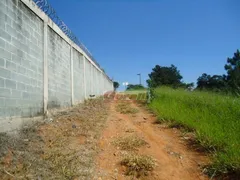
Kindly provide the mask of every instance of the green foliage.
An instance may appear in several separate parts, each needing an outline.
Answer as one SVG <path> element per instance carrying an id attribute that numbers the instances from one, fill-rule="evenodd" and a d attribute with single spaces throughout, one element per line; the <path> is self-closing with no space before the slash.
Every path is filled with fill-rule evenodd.
<path id="1" fill-rule="evenodd" d="M 223 91 L 227 91 L 228 86 L 227 82 L 226 77 L 225 75 L 222 76 L 218 75 L 214 75 L 212 76 L 205 73 L 203 73 L 197 80 L 197 89 L 200 90 L 211 90 L 216 92 Z"/>
<path id="2" fill-rule="evenodd" d="M 228 83 L 228 84 L 231 88 L 235 90 L 240 88 L 240 53 L 238 49 L 237 51 L 232 58 L 228 58 L 227 60 L 227 64 L 225 65 L 225 69 L 227 72 L 227 78 L 226 76 Z"/>
<path id="3" fill-rule="evenodd" d="M 197 80 L 197 89 L 200 90 L 208 90 L 216 92 L 220 92 L 229 93 L 236 95 L 240 95 L 240 53 L 238 49 L 237 51 L 232 58 L 228 58 L 227 60 L 227 64 L 225 66 L 225 70 L 227 71 L 227 75 L 214 75 L 212 76 L 205 73 L 202 74 Z"/>
<path id="4" fill-rule="evenodd" d="M 182 77 L 179 71 L 178 71 L 176 66 L 172 65 L 170 67 L 166 67 L 157 65 L 151 70 L 153 71 L 149 74 L 149 78 L 151 78 L 147 80 L 148 85 L 150 88 L 154 88 L 162 85 L 171 86 L 177 87 L 183 83 L 181 81 Z"/>
<path id="5" fill-rule="evenodd" d="M 239 134 L 240 126 L 240 99 L 229 96 L 225 96 L 208 92 L 193 91 L 193 92 L 186 91 L 179 89 L 174 89 L 163 87 L 154 90 L 152 93 L 154 98 L 149 106 L 163 120 L 177 123 L 195 131 L 198 140 L 202 145 L 210 150 L 213 150 L 213 165 L 214 171 L 225 172 L 233 171 L 238 172 L 240 171 L 240 132 Z"/>
<path id="6" fill-rule="evenodd" d="M 193 90 L 194 88 L 194 83 L 181 83 L 178 88 L 188 89 L 189 90 Z"/>
<path id="7" fill-rule="evenodd" d="M 142 85 L 138 84 L 134 85 L 135 84 L 130 84 L 127 86 L 127 90 L 142 90 L 146 88 Z"/>
<path id="8" fill-rule="evenodd" d="M 115 92 L 118 87 L 119 89 L 119 83 L 115 81 L 114 80 L 113 86 L 114 84 L 114 90 Z"/>

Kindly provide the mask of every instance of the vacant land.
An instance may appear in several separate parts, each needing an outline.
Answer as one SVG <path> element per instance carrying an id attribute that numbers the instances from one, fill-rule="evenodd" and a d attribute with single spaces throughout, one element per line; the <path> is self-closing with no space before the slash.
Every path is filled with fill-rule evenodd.
<path id="1" fill-rule="evenodd" d="M 216 159 L 221 152 L 216 144 L 212 145 L 211 136 L 208 139 L 196 128 L 203 127 L 199 122 L 204 121 L 199 114 L 193 121 L 192 126 L 183 123 L 184 119 L 181 121 L 174 121 L 173 114 L 180 113 L 183 108 L 179 104 L 174 106 L 170 112 L 171 106 L 175 103 L 168 96 L 174 95 L 174 92 L 170 92 L 162 99 L 157 99 L 161 97 L 156 96 L 150 106 L 160 117 L 147 110 L 143 101 L 136 101 L 129 98 L 122 100 L 115 99 L 111 100 L 96 99 L 88 101 L 84 104 L 54 113 L 51 118 L 46 119 L 45 123 L 39 123 L 23 127 L 17 135 L 0 134 L 0 179 L 76 179 L 100 180 L 111 179 L 125 180 L 136 179 L 163 180 L 167 179 L 176 180 L 196 180 L 194 179 L 204 180 L 209 178 L 205 173 L 207 170 L 206 165 L 210 164 L 211 161 L 198 145 L 192 144 L 193 140 L 197 139 L 214 153 L 216 154 Z M 197 137 L 191 132 L 182 132 L 176 128 L 183 125 L 196 132 Z M 168 108 L 162 109 L 158 102 L 165 102 Z M 159 123 L 159 117 L 168 123 Z M 202 107 L 202 114 L 206 114 L 207 110 Z M 162 113 L 162 110 L 166 110 L 167 114 Z M 218 167 L 215 160 L 214 168 Z M 228 167 L 225 161 L 223 167 Z M 167 100 L 171 100 L 171 103 L 167 104 Z M 169 122 L 173 128 L 168 127 Z M 182 106 L 186 97 L 181 102 Z M 191 109 L 196 113 L 199 111 Z M 212 107 L 207 105 L 209 110 Z M 210 175 L 217 175 L 214 172 Z M 193 107 L 185 105 L 187 108 Z M 193 125 L 198 122 L 197 126 Z M 198 103 L 196 99 L 194 101 Z"/>
<path id="2" fill-rule="evenodd" d="M 117 104 L 116 109 L 116 111 L 121 113 L 122 114 L 136 114 L 138 111 L 138 109 L 132 107 L 128 104 L 126 102 L 122 102 L 122 103 Z"/>
<path id="3" fill-rule="evenodd" d="M 101 132 L 104 128 L 107 117 L 108 103 L 100 99 L 97 99 L 88 101 L 83 105 L 76 106 L 56 113 L 44 123 L 39 123 L 26 126 L 22 128 L 18 135 L 14 135 L 0 134 L 0 180 L 19 179 L 36 179 L 40 180 L 51 179 L 57 179 L 61 180 L 68 179 L 92 179 L 94 174 L 94 158 L 98 151 L 97 146 L 97 142 Z"/>
<path id="4" fill-rule="evenodd" d="M 111 102 L 111 104 L 108 118 L 106 128 L 101 136 L 98 144 L 100 151 L 96 159 L 96 172 L 95 179 L 98 180 L 112 179 L 123 180 L 137 179 L 154 180 L 164 180 L 168 179 L 175 180 L 196 180 L 194 179 L 202 180 L 209 179 L 204 173 L 204 165 L 210 162 L 204 153 L 198 152 L 194 148 L 190 150 L 186 140 L 190 136 L 186 134 L 183 135 L 179 130 L 166 127 L 165 125 L 157 124 L 155 115 L 149 112 L 140 104 L 133 103 L 136 101 L 128 100 L 116 100 Z M 137 109 L 133 111 L 126 111 L 129 113 L 122 113 L 127 109 Z"/>
<path id="5" fill-rule="evenodd" d="M 159 88 L 154 91 L 153 94 L 154 99 L 149 106 L 158 116 L 159 121 L 169 122 L 172 127 L 176 127 L 183 126 L 189 130 L 195 132 L 198 142 L 212 153 L 213 163 L 209 169 L 211 174 L 224 173 L 235 173 L 240 171 L 240 118 L 240 99 L 206 92 L 192 92 L 181 90 L 176 90 L 168 88 Z"/>

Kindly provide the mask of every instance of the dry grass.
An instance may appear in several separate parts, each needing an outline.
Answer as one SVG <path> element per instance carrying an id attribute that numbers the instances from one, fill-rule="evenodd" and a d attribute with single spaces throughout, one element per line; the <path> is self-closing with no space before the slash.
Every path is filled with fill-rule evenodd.
<path id="1" fill-rule="evenodd" d="M 152 157 L 144 155 L 139 155 L 131 154 L 133 155 L 128 155 L 121 161 L 121 165 L 125 166 L 127 168 L 126 173 L 126 175 L 136 177 L 138 178 L 142 176 L 146 176 L 150 173 L 149 172 L 153 170 L 156 164 L 154 159 Z"/>
<path id="2" fill-rule="evenodd" d="M 138 148 L 148 144 L 146 141 L 135 134 L 127 136 L 118 138 L 113 141 L 112 144 L 121 150 L 128 151 L 127 153 L 120 162 L 122 166 L 126 167 L 126 172 L 124 173 L 128 176 L 131 176 L 132 179 L 138 178 L 149 175 L 149 172 L 153 171 L 154 168 L 156 164 L 155 160 L 152 157 L 144 155 L 139 155 L 138 152 Z M 130 106 L 132 105 L 126 102 L 121 102 L 116 105 L 116 111 L 121 113 L 122 114 L 131 114 L 132 116 L 136 116 L 136 114 L 139 110 Z M 127 129 L 125 132 L 130 133 L 134 132 L 135 131 L 131 129 Z"/>
<path id="3" fill-rule="evenodd" d="M 107 107 L 105 102 L 99 99 L 95 99 L 86 102 L 84 105 L 76 106 L 65 111 L 60 112 L 54 115 L 52 123 L 34 124 L 28 126 L 21 129 L 17 135 L 0 134 L 0 175 L 1 179 L 62 179 L 91 179 L 94 169 L 94 158 L 97 152 L 96 149 L 97 141 L 104 126 L 107 114 Z M 80 139 L 84 139 L 84 141 L 80 143 Z"/>
<path id="4" fill-rule="evenodd" d="M 120 137 L 113 141 L 113 145 L 115 145 L 115 146 L 120 148 L 122 150 L 134 151 L 138 148 L 147 144 L 147 142 L 139 137 L 135 135 L 130 135 L 132 136 Z"/>
<path id="5" fill-rule="evenodd" d="M 131 105 L 127 103 L 119 103 L 118 105 L 117 103 L 116 110 L 116 111 L 121 113 L 122 114 L 135 114 L 139 112 L 139 110 L 135 108 L 131 107 Z"/>
<path id="6" fill-rule="evenodd" d="M 1 162 L 0 167 L 0 175 L 3 179 L 7 179 L 11 176 L 17 179 L 31 179 L 35 174 L 32 170 L 36 168 L 36 166 L 41 166 L 43 163 L 41 156 L 44 152 L 42 147 L 44 143 L 42 138 L 38 135 L 37 130 L 40 124 L 39 123 L 35 123 L 24 127 L 16 134 L 9 135 L 5 133 L 0 134 L 0 162 Z"/>

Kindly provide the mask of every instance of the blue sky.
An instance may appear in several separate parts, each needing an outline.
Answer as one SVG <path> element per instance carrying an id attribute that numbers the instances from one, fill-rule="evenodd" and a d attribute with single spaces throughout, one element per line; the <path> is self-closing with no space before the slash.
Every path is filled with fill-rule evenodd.
<path id="1" fill-rule="evenodd" d="M 184 82 L 195 82 L 200 75 L 205 72 L 209 74 L 221 74 L 225 73 L 224 66 L 227 57 L 232 57 L 233 53 L 240 47 L 240 13 L 239 9 L 240 5 L 240 0 L 161 0 L 157 1 L 145 0 L 85 0 L 49 0 L 50 3 L 57 12 L 59 16 L 85 45 L 111 78 L 120 82 L 139 83 L 137 74 L 141 72 L 144 83 L 152 69 L 155 65 L 166 66 L 173 64 L 178 67 L 183 77 Z"/>

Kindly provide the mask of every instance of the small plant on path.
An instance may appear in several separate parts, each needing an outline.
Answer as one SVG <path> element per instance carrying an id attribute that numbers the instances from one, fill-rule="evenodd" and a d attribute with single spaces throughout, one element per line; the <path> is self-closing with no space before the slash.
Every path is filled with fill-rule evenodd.
<path id="1" fill-rule="evenodd" d="M 122 114 L 135 114 L 139 112 L 139 110 L 130 106 L 129 104 L 125 103 L 119 103 L 118 105 L 117 103 L 116 110 L 116 111 L 121 113 Z"/>
<path id="2" fill-rule="evenodd" d="M 126 171 L 126 175 L 136 177 L 138 178 L 142 176 L 146 176 L 153 170 L 156 165 L 156 164 L 155 160 L 151 157 L 146 155 L 142 155 L 130 154 L 132 155 L 128 155 L 121 161 L 121 165 L 125 166 L 127 168 Z"/>
<path id="3" fill-rule="evenodd" d="M 113 141 L 113 145 L 114 145 L 118 147 L 122 150 L 126 150 L 131 151 L 138 150 L 136 149 L 147 144 L 147 142 L 136 135 L 130 135 L 132 136 L 120 137 Z"/>

